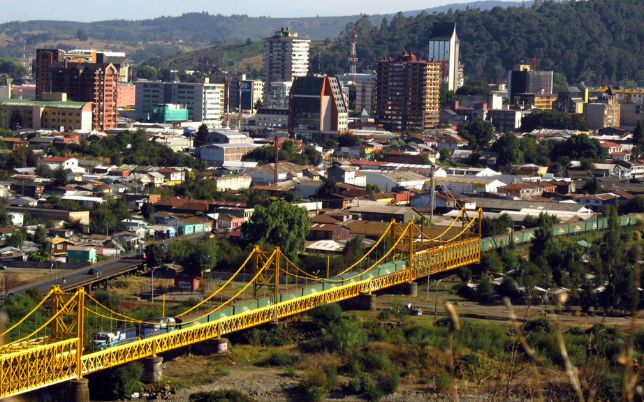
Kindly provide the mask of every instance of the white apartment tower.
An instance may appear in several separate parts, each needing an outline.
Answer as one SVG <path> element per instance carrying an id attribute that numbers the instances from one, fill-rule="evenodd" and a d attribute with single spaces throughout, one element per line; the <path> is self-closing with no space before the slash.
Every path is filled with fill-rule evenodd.
<path id="1" fill-rule="evenodd" d="M 263 70 L 265 86 L 265 90 L 269 87 L 271 82 L 279 82 L 292 81 L 295 77 L 307 75 L 309 68 L 309 56 L 310 40 L 298 38 L 298 34 L 289 30 L 289 28 L 285 27 L 266 40 L 264 47 L 264 61 Z"/>
<path id="2" fill-rule="evenodd" d="M 212 84 L 207 82 L 205 83 L 174 83 L 172 90 L 172 95 L 173 103 L 185 105 L 188 110 L 190 120 L 197 122 L 202 122 L 211 128 L 217 128 L 222 127 L 224 116 L 224 99 L 225 84 Z"/>
<path id="3" fill-rule="evenodd" d="M 442 69 L 443 80 L 449 90 L 454 91 L 463 86 L 464 77 L 463 74 L 463 68 L 460 62 L 460 42 L 456 33 L 456 26 L 454 22 L 435 22 L 432 27 L 432 33 L 429 42 L 429 52 L 428 57 L 429 61 L 439 61 L 443 64 Z"/>

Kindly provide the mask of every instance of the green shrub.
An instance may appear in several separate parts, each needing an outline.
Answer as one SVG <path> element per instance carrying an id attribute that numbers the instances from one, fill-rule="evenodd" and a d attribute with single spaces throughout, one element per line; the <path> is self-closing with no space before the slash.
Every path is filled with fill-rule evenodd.
<path id="1" fill-rule="evenodd" d="M 332 351 L 336 351 L 342 353 L 352 350 L 356 350 L 366 345 L 368 338 L 367 332 L 361 324 L 361 323 L 353 319 L 346 318 L 342 318 L 339 322 L 335 322 L 330 324 L 327 330 L 327 333 L 324 338 L 325 344 L 328 349 Z"/>
<path id="2" fill-rule="evenodd" d="M 443 391 L 450 389 L 452 386 L 452 380 L 449 373 L 445 370 L 441 370 L 436 376 L 435 381 L 435 385 L 437 390 L 442 392 Z"/>
<path id="3" fill-rule="evenodd" d="M 299 363 L 300 359 L 299 355 L 289 354 L 284 352 L 278 351 L 273 351 L 267 358 L 257 364 L 260 366 L 291 366 Z"/>
<path id="4" fill-rule="evenodd" d="M 342 310 L 340 306 L 336 303 L 332 304 L 328 304 L 322 305 L 312 310 L 308 313 L 312 320 L 314 325 L 319 329 L 326 328 L 333 323 L 338 323 L 342 317 Z"/>
<path id="5" fill-rule="evenodd" d="M 615 402 L 620 401 L 622 386 L 622 375 L 618 372 L 610 372 L 610 371 L 603 374 L 600 379 L 600 394 L 603 399 L 607 401 Z"/>
<path id="6" fill-rule="evenodd" d="M 385 370 L 380 371 L 377 375 L 377 381 L 380 388 L 384 394 L 389 394 L 393 393 L 397 391 L 399 385 L 400 375 L 397 369 L 392 366 Z"/>
<path id="7" fill-rule="evenodd" d="M 246 395 L 239 391 L 234 389 L 228 390 L 219 390 L 211 392 L 203 392 L 192 394 L 190 395 L 189 400 L 191 402 L 256 402 L 256 400 Z"/>
<path id="8" fill-rule="evenodd" d="M 369 374 L 365 374 L 362 378 L 362 388 L 364 392 L 366 398 L 370 401 L 377 401 L 381 399 L 384 395 L 383 391 L 380 389 L 379 384 L 377 384 Z"/>
<path id="9" fill-rule="evenodd" d="M 325 369 L 318 367 L 305 371 L 301 384 L 302 392 L 306 400 L 313 401 L 320 401 L 326 397 L 331 389 L 334 387 L 337 375 L 337 369 L 334 368 L 330 369 Z"/>

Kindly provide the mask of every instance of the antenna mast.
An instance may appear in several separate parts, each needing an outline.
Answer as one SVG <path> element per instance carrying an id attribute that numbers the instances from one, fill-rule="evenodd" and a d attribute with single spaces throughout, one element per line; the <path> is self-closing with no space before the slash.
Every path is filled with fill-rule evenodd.
<path id="1" fill-rule="evenodd" d="M 349 58 L 350 66 L 350 79 L 355 82 L 357 71 L 357 62 L 358 60 L 356 48 L 357 42 L 357 32 L 354 30 L 351 37 L 351 54 Z"/>

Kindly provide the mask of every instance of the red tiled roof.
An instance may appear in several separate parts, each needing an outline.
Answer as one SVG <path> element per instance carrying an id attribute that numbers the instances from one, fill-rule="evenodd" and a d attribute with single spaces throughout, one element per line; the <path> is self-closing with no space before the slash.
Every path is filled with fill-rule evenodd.
<path id="1" fill-rule="evenodd" d="M 68 157 L 50 157 L 46 158 L 40 159 L 40 162 L 49 163 L 62 163 L 70 159 L 72 159 Z"/>

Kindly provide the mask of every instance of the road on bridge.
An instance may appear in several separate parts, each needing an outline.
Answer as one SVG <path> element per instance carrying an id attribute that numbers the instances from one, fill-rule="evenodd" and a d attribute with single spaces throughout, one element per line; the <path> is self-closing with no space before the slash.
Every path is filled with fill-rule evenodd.
<path id="1" fill-rule="evenodd" d="M 73 270 L 64 274 L 58 272 L 54 269 L 51 277 L 8 290 L 8 294 L 14 293 L 23 292 L 29 289 L 37 289 L 41 295 L 48 292 L 52 286 L 57 285 L 66 291 L 74 291 L 80 286 L 84 286 L 88 280 L 95 278 L 97 281 L 115 277 L 137 269 L 138 266 L 145 261 L 134 254 L 129 254 L 113 260 L 104 261 Z M 198 233 L 200 234 L 178 237 L 170 240 L 186 240 L 192 242 L 201 241 L 209 233 Z M 147 244 L 157 243 L 163 241 L 147 242 Z M 90 269 L 93 269 L 93 274 L 88 274 Z"/>

